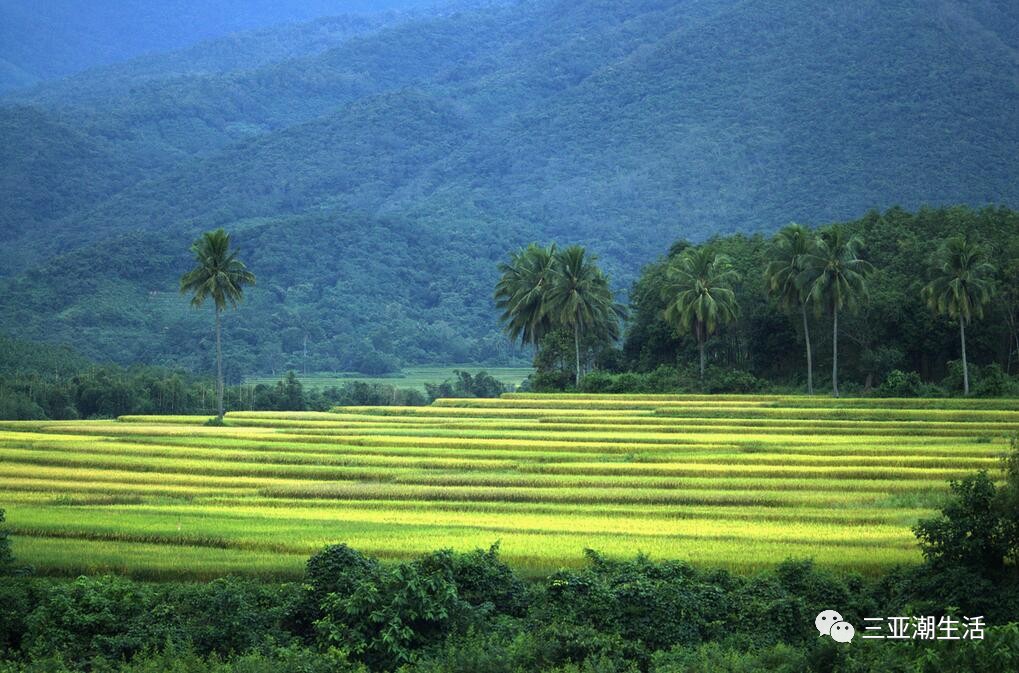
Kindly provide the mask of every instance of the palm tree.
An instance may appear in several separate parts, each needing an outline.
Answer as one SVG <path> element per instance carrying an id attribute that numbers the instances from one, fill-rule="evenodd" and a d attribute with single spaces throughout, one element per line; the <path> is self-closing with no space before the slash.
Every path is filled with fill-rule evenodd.
<path id="1" fill-rule="evenodd" d="M 595 264 L 595 255 L 587 255 L 583 247 L 574 245 L 564 249 L 555 255 L 553 282 L 546 298 L 545 313 L 555 325 L 571 329 L 574 337 L 576 374 L 575 383 L 579 386 L 581 374 L 580 343 L 582 336 L 596 336 L 610 341 L 619 338 L 619 321 L 623 314 L 623 308 L 615 302 L 606 276 Z"/>
<path id="2" fill-rule="evenodd" d="M 770 293 L 785 311 L 799 309 L 802 319 L 806 349 L 808 394 L 813 394 L 813 381 L 812 350 L 807 312 L 810 296 L 800 280 L 800 275 L 804 269 L 805 255 L 812 251 L 814 243 L 814 235 L 807 227 L 793 222 L 776 233 L 770 253 L 771 261 L 767 264 L 764 276 Z"/>
<path id="3" fill-rule="evenodd" d="M 965 329 L 966 324 L 983 316 L 983 306 L 989 302 L 994 292 L 993 276 L 996 272 L 994 266 L 986 260 L 983 250 L 962 236 L 954 236 L 947 239 L 937 253 L 932 268 L 932 279 L 921 291 L 921 295 L 932 310 L 951 319 L 958 319 L 959 324 L 963 370 L 964 394 L 969 395 L 969 383 Z"/>
<path id="4" fill-rule="evenodd" d="M 520 339 L 523 344 L 537 345 L 543 336 L 552 329 L 552 322 L 546 310 L 547 296 L 551 288 L 556 257 L 556 248 L 554 244 L 546 248 L 533 243 L 511 254 L 510 262 L 500 264 L 499 269 L 502 275 L 496 286 L 495 293 L 496 306 L 503 311 L 501 318 L 505 330 L 513 341 Z"/>
<path id="5" fill-rule="evenodd" d="M 196 259 L 196 266 L 180 278 L 180 293 L 192 293 L 191 304 L 196 307 L 202 306 L 206 299 L 211 297 L 214 303 L 217 370 L 217 420 L 221 422 L 224 415 L 223 395 L 224 391 L 221 339 L 221 313 L 229 305 L 235 308 L 243 297 L 243 285 L 255 284 L 255 277 L 236 256 L 236 251 L 230 251 L 230 236 L 222 229 L 204 233 L 191 247 Z"/>
<path id="6" fill-rule="evenodd" d="M 866 276 L 873 272 L 873 266 L 859 257 L 863 242 L 858 236 L 849 234 L 841 227 L 831 227 L 821 233 L 812 249 L 801 257 L 803 268 L 797 279 L 806 292 L 807 300 L 815 303 L 819 310 L 824 307 L 833 315 L 833 348 L 832 377 L 833 395 L 839 398 L 838 379 L 838 319 L 840 310 L 855 310 L 859 303 L 867 294 Z"/>
<path id="7" fill-rule="evenodd" d="M 709 246 L 686 249 L 680 256 L 670 261 L 665 272 L 666 279 L 662 289 L 662 296 L 666 303 L 664 315 L 666 322 L 676 328 L 679 335 L 693 332 L 698 342 L 700 361 L 700 377 L 703 384 L 706 363 L 705 350 L 707 338 L 716 332 L 719 326 L 732 322 L 736 319 L 739 309 L 731 285 L 739 280 L 738 273 L 733 269 L 731 258 L 723 254 L 718 254 Z"/>

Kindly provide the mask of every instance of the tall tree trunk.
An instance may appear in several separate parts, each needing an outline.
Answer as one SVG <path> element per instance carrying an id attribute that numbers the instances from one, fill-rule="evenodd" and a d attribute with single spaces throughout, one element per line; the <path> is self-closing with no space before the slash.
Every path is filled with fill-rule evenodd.
<path id="1" fill-rule="evenodd" d="M 959 318 L 961 349 L 963 371 L 964 395 L 968 396 L 970 391 L 969 384 L 968 367 L 966 349 L 965 329 L 964 327 L 965 323 L 962 314 Z"/>
<path id="2" fill-rule="evenodd" d="M 221 334 L 221 327 L 220 310 L 216 307 L 215 314 L 216 346 L 217 368 L 217 408 L 218 412 L 217 417 L 219 421 L 222 421 L 224 416 L 224 405 L 223 401 L 224 393 L 224 383 L 222 361 Z"/>
<path id="3" fill-rule="evenodd" d="M 807 366 L 808 380 L 807 378 L 808 388 L 808 394 L 813 394 L 812 361 L 812 349 L 807 315 L 806 304 L 802 302 L 801 306 L 806 347 Z"/>
<path id="4" fill-rule="evenodd" d="M 579 332 L 579 323 L 574 325 L 575 355 L 576 374 L 575 379 L 575 386 L 579 389 L 580 380 L 581 376 L 580 361 Z"/>
<path id="5" fill-rule="evenodd" d="M 705 348 L 705 343 L 706 339 L 704 333 L 703 324 L 697 324 L 697 331 L 699 351 L 699 359 L 700 377 L 702 388 L 704 383 L 706 363 Z"/>
<path id="6" fill-rule="evenodd" d="M 833 355 L 832 374 L 833 394 L 837 399 L 840 395 L 838 387 L 838 309 L 835 305 L 833 308 Z"/>

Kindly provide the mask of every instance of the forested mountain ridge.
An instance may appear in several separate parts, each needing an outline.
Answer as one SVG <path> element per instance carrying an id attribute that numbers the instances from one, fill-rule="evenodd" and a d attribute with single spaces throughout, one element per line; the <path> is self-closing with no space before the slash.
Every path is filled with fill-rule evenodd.
<path id="1" fill-rule="evenodd" d="M 441 4 L 430 0 L 225 0 L 214 2 L 202 0 L 88 0 L 48 0 L 44 4 L 22 0 L 3 0 L 0 4 L 0 91 L 24 86 L 151 53 L 184 48 L 200 41 L 288 22 L 306 21 L 323 16 L 354 12 L 363 13 Z"/>
<path id="2" fill-rule="evenodd" d="M 522 2 L 371 26 L 323 52 L 259 63 L 253 69 L 210 72 L 123 74 L 110 87 L 58 84 L 0 108 L 0 183 L 16 197 L 0 205 L 0 225 L 13 241 L 1 259 L 7 272 L 25 270 L 3 284 L 0 325 L 25 337 L 69 338 L 88 356 L 197 364 L 190 349 L 204 334 L 196 315 L 149 307 L 149 293 L 171 292 L 189 242 L 200 230 L 221 226 L 234 230 L 260 281 L 238 321 L 273 326 L 274 339 L 250 338 L 251 355 L 241 366 L 266 370 L 307 340 L 317 367 L 359 366 L 355 351 L 382 362 L 506 358 L 489 298 L 496 265 L 511 247 L 532 240 L 584 243 L 600 254 L 618 289 L 675 240 L 738 231 L 770 231 L 793 219 L 815 224 L 859 216 L 872 207 L 950 203 L 1019 204 L 1019 70 L 1016 9 L 1008 2 L 957 3 L 916 0 L 831 7 L 802 0 L 788 3 L 642 0 L 578 2 Z M 90 271 L 87 261 L 102 258 L 115 270 L 118 254 L 162 259 L 153 274 Z M 115 336 L 85 323 L 96 310 L 119 327 Z M 53 316 L 77 316 L 77 327 L 55 323 Z M 69 267 L 78 275 L 54 298 Z M 58 176 L 95 175 L 80 186 Z"/>

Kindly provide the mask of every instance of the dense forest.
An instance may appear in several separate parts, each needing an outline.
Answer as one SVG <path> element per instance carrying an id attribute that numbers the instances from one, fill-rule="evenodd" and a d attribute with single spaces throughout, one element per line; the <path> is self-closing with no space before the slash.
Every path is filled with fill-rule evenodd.
<path id="1" fill-rule="evenodd" d="M 535 240 L 584 245 L 597 253 L 617 295 L 623 297 L 644 265 L 679 238 L 699 243 L 713 235 L 775 231 L 791 220 L 818 225 L 893 206 L 1016 204 L 1019 137 L 1015 3 L 993 0 L 978 3 L 868 2 L 819 10 L 811 3 L 637 0 L 594 2 L 479 3 L 462 11 L 424 12 L 412 20 L 379 18 L 292 25 L 235 38 L 239 55 L 258 42 L 276 45 L 245 68 L 227 56 L 230 43 L 217 40 L 164 57 L 150 57 L 9 93 L 0 102 L 0 190 L 12 197 L 0 203 L 0 327 L 17 337 L 68 343 L 90 358 L 208 369 L 206 317 L 185 310 L 173 288 L 187 261 L 185 244 L 203 230 L 226 227 L 261 280 L 235 321 L 225 324 L 232 380 L 245 372 L 282 373 L 285 369 L 387 371 L 406 363 L 507 362 L 522 358 L 499 333 L 490 293 L 506 251 Z"/>
<path id="2" fill-rule="evenodd" d="M 810 334 L 816 391 L 832 387 L 833 315 L 823 301 L 809 301 L 805 294 L 796 294 L 790 302 L 769 279 L 781 254 L 781 236 L 737 235 L 713 238 L 699 246 L 678 240 L 665 256 L 646 267 L 630 293 L 631 309 L 624 342 L 617 348 L 605 339 L 589 338 L 583 347 L 584 378 L 579 387 L 587 392 L 633 392 L 806 390 L 805 334 Z M 818 230 L 839 232 L 857 242 L 856 254 L 868 270 L 857 295 L 843 308 L 837 330 L 842 392 L 908 396 L 964 393 L 966 371 L 962 368 L 959 317 L 931 304 L 923 289 L 939 276 L 938 262 L 947 242 L 961 236 L 972 248 L 982 269 L 967 276 L 971 283 L 982 282 L 986 293 L 965 319 L 965 335 L 973 390 L 980 395 L 1019 395 L 1019 216 L 1007 208 L 972 209 L 957 207 L 910 212 L 894 209 Z M 716 324 L 704 335 L 670 316 L 670 302 L 683 287 L 669 289 L 676 268 L 696 250 L 726 261 L 725 277 L 713 276 L 714 285 L 730 291 L 731 314 L 721 311 Z M 574 384 L 571 340 L 554 331 L 543 341 L 535 361 L 538 372 L 531 385 L 539 389 L 560 389 Z M 698 377 L 699 342 L 703 343 L 708 376 Z"/>
<path id="3" fill-rule="evenodd" d="M 88 3 L 88 12 L 81 12 L 81 5 L 73 0 L 51 0 L 44 5 L 18 0 L 8 0 L 0 4 L 0 92 L 27 86 L 99 66 L 116 63 L 133 57 L 142 62 L 153 52 L 181 49 L 200 41 L 219 39 L 228 43 L 235 32 L 347 12 L 373 12 L 435 4 L 418 0 L 303 0 L 299 2 L 257 1 L 211 3 L 194 0 L 181 0 L 155 5 L 144 0 L 93 1 Z M 262 40 L 263 45 L 271 46 L 270 40 Z"/>

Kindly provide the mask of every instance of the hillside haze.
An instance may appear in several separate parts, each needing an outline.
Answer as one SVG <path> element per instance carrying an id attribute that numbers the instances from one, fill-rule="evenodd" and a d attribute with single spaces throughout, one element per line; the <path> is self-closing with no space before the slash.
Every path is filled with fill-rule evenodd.
<path id="1" fill-rule="evenodd" d="M 585 0 L 566 2 L 469 3 L 412 14 L 327 18 L 270 28 L 88 72 L 9 94 L 0 110 L 0 231 L 9 243 L 0 254 L 0 329 L 20 337 L 69 342 L 93 358 L 207 366 L 208 315 L 190 312 L 174 288 L 188 261 L 187 245 L 200 231 L 222 226 L 233 232 L 245 260 L 260 278 L 241 311 L 227 319 L 227 347 L 234 374 L 294 367 L 380 371 L 403 363 L 507 361 L 514 353 L 499 332 L 490 295 L 498 264 L 513 247 L 533 240 L 583 243 L 599 254 L 617 289 L 626 289 L 642 265 L 662 254 L 674 240 L 737 232 L 769 232 L 792 220 L 815 224 L 858 217 L 871 208 L 959 203 L 1019 205 L 1019 7 L 1008 0 L 857 2 L 842 7 L 803 1 Z"/>
<path id="2" fill-rule="evenodd" d="M 0 0 L 0 91 L 11 90 L 79 72 L 94 67 L 116 63 L 141 55 L 176 49 L 241 31 L 351 12 L 364 13 L 442 4 L 433 0 L 180 0 L 48 0 L 42 3 L 23 0 Z"/>

